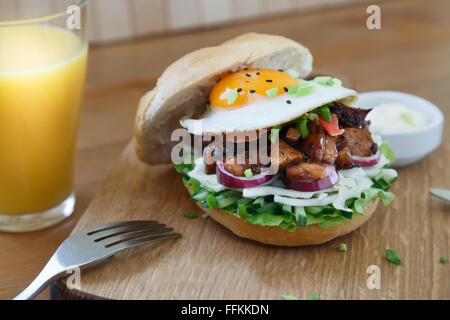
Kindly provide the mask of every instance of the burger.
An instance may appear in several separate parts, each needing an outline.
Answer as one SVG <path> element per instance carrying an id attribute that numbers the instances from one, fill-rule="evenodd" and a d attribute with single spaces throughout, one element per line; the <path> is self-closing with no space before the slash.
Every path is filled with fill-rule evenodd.
<path id="1" fill-rule="evenodd" d="M 387 190 L 398 174 L 388 166 L 393 160 L 392 149 L 369 130 L 370 123 L 365 119 L 370 110 L 353 107 L 358 95 L 354 90 L 343 87 L 340 80 L 331 76 L 310 77 L 313 59 L 308 49 L 296 42 L 280 36 L 250 33 L 230 40 L 218 46 L 204 48 L 188 54 L 170 65 L 160 77 L 155 88 L 141 99 L 135 123 L 136 153 L 141 160 L 150 164 L 174 163 L 192 200 L 210 217 L 239 236 L 267 244 L 281 246 L 296 246 L 320 244 L 355 230 L 372 216 L 380 199 L 387 206 L 395 196 Z"/>

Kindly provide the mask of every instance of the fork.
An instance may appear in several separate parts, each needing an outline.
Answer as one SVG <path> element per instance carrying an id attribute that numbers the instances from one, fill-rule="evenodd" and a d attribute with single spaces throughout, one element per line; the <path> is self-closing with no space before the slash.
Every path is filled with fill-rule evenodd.
<path id="1" fill-rule="evenodd" d="M 169 228 L 155 221 L 124 221 L 95 226 L 85 229 L 70 236 L 61 244 L 40 273 L 30 285 L 13 300 L 31 300 L 52 282 L 58 279 L 68 276 L 68 271 L 78 268 L 83 269 L 103 261 L 121 251 L 140 245 L 145 244 L 159 240 L 163 240 L 180 237 L 181 235 L 177 233 L 173 233 L 173 228 Z"/>

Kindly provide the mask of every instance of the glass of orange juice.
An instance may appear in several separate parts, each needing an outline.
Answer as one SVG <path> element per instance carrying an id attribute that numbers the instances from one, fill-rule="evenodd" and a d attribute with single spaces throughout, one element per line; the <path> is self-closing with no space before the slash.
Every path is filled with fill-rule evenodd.
<path id="1" fill-rule="evenodd" d="M 41 229 L 59 222 L 72 214 L 75 205 L 74 186 L 74 162 L 77 127 L 85 80 L 88 48 L 86 26 L 86 0 L 70 1 L 61 0 L 55 1 L 42 0 L 28 1 L 2 0 L 0 15 L 0 231 L 22 232 Z"/>

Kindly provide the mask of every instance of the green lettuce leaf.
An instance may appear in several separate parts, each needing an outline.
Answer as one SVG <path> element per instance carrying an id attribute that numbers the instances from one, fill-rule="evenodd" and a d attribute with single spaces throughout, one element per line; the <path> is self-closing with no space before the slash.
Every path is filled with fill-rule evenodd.
<path id="1" fill-rule="evenodd" d="M 371 188 L 363 192 L 361 198 L 356 200 L 354 204 L 354 209 L 359 213 L 364 214 L 364 212 L 363 207 L 373 199 L 376 198 L 380 198 L 385 206 L 389 205 L 392 200 L 394 199 L 395 195 L 390 192 L 385 191 L 377 188 L 371 187 Z"/>

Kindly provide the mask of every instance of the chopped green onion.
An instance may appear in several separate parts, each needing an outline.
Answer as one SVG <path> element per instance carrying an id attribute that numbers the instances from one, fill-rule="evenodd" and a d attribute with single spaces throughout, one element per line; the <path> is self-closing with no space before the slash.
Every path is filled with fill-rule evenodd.
<path id="1" fill-rule="evenodd" d="M 338 251 L 342 252 L 346 252 L 347 251 L 347 247 L 346 243 L 341 243 L 340 245 L 339 243 L 338 250 Z"/>
<path id="2" fill-rule="evenodd" d="M 384 173 L 383 170 L 380 170 L 373 178 L 374 181 L 376 181 L 384 177 Z"/>
<path id="3" fill-rule="evenodd" d="M 278 212 L 280 211 L 278 206 L 273 202 L 268 202 L 270 203 L 266 203 L 261 207 L 256 209 L 256 213 L 258 214 L 270 212 L 273 213 Z"/>
<path id="4" fill-rule="evenodd" d="M 287 214 L 291 214 L 292 212 L 292 207 L 289 205 L 283 204 L 282 207 L 282 212 Z"/>
<path id="5" fill-rule="evenodd" d="M 289 94 L 293 95 L 296 94 L 299 87 L 298 85 L 293 85 L 289 87 L 288 90 L 288 94 Z"/>
<path id="6" fill-rule="evenodd" d="M 238 206 L 240 204 L 250 204 L 253 200 L 254 199 L 246 198 L 240 198 L 237 202 Z"/>
<path id="7" fill-rule="evenodd" d="M 306 213 L 304 209 L 304 207 L 298 206 L 297 205 L 294 209 L 295 217 L 296 215 L 297 224 L 302 227 L 305 227 L 307 224 L 307 218 Z"/>
<path id="8" fill-rule="evenodd" d="M 386 252 L 386 257 L 388 261 L 394 264 L 398 265 L 402 265 L 402 260 L 399 254 L 399 253 L 394 250 L 387 249 Z"/>
<path id="9" fill-rule="evenodd" d="M 303 139 L 305 139 L 309 134 L 309 132 L 307 126 L 307 122 L 306 118 L 302 117 L 298 119 L 298 127 L 301 133 Z"/>
<path id="10" fill-rule="evenodd" d="M 340 210 L 338 211 L 340 215 L 348 219 L 352 219 L 353 217 L 353 212 L 343 211 L 344 210 Z"/>
<path id="11" fill-rule="evenodd" d="M 270 140 L 272 144 L 275 144 L 278 139 L 279 135 L 279 131 L 281 130 L 281 126 L 275 126 L 271 128 L 271 131 L 269 135 L 269 140 Z"/>
<path id="12" fill-rule="evenodd" d="M 401 115 L 400 113 L 400 118 L 408 124 L 410 125 L 414 125 L 414 121 L 412 115 L 409 113 L 402 113 Z"/>
<path id="13" fill-rule="evenodd" d="M 187 218 L 192 219 L 198 218 L 198 215 L 194 213 L 187 212 L 182 215 Z"/>
<path id="14" fill-rule="evenodd" d="M 198 201 L 202 201 L 206 199 L 208 195 L 208 191 L 204 189 L 200 189 L 190 197 L 193 198 L 191 199 Z"/>
<path id="15" fill-rule="evenodd" d="M 276 88 L 272 88 L 268 90 L 266 90 L 266 95 L 270 98 L 276 97 L 278 93 L 278 89 Z"/>
<path id="16" fill-rule="evenodd" d="M 332 77 L 328 76 L 321 76 L 317 77 L 313 80 L 319 84 L 326 86 L 332 86 L 334 85 L 334 81 L 333 81 Z"/>
<path id="17" fill-rule="evenodd" d="M 319 300 L 319 294 L 318 293 L 314 293 L 310 296 L 310 300 Z"/>
<path id="18" fill-rule="evenodd" d="M 316 113 L 312 112 L 308 114 L 307 115 L 307 119 L 311 121 L 317 120 L 318 119 L 318 115 Z"/>
<path id="19" fill-rule="evenodd" d="M 233 89 L 228 92 L 228 105 L 229 105 L 233 104 L 236 100 L 238 96 L 237 89 Z"/>
<path id="20" fill-rule="evenodd" d="M 208 103 L 206 106 L 206 110 L 209 111 L 211 111 L 211 105 Z"/>
<path id="21" fill-rule="evenodd" d="M 331 122 L 331 117 L 330 108 L 329 110 L 328 106 L 322 106 L 320 109 L 320 111 L 322 118 L 328 122 Z"/>
<path id="22" fill-rule="evenodd" d="M 324 211 L 325 206 L 308 206 L 310 207 L 305 207 L 305 210 L 308 214 L 317 215 L 325 212 Z M 334 208 L 333 207 L 332 212 L 334 212 Z"/>
<path id="23" fill-rule="evenodd" d="M 258 198 L 253 201 L 253 205 L 258 208 L 262 208 L 260 207 L 264 206 L 265 202 L 264 197 L 260 197 Z"/>
<path id="24" fill-rule="evenodd" d="M 380 147 L 382 153 L 390 162 L 390 164 L 394 163 L 396 159 L 395 153 L 389 145 L 385 143 L 383 143 Z"/>
<path id="25" fill-rule="evenodd" d="M 244 171 L 244 173 L 245 177 L 250 178 L 253 176 L 253 173 L 251 168 L 247 169 Z"/>
<path id="26" fill-rule="evenodd" d="M 287 295 L 281 295 L 281 297 L 285 300 L 299 300 L 299 298 L 295 296 Z"/>
<path id="27" fill-rule="evenodd" d="M 307 87 L 302 87 L 298 88 L 297 92 L 296 93 L 296 97 L 299 97 L 308 95 L 312 93 L 314 88 L 313 86 L 309 86 Z"/>
<path id="28" fill-rule="evenodd" d="M 448 257 L 441 257 L 440 259 L 440 263 L 446 263 L 448 261 Z"/>
<path id="29" fill-rule="evenodd" d="M 221 195 L 220 195 L 216 197 L 217 201 L 217 208 L 224 208 L 234 204 L 239 200 L 239 196 L 233 197 L 225 197 Z"/>

